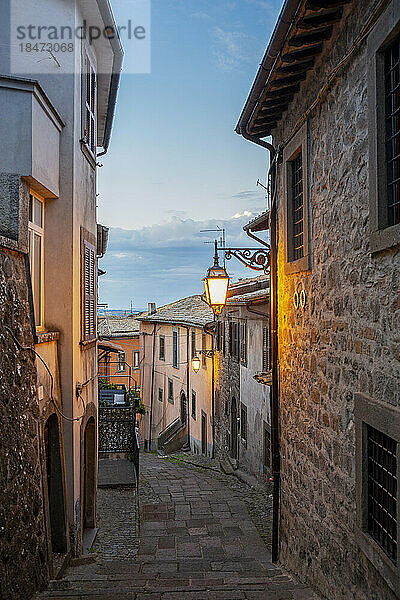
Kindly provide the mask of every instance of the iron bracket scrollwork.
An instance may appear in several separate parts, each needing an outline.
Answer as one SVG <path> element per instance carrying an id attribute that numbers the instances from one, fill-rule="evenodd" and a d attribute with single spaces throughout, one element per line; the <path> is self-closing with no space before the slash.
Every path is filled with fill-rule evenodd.
<path id="1" fill-rule="evenodd" d="M 248 248 L 220 248 L 224 253 L 225 258 L 229 260 L 233 257 L 237 258 L 243 264 L 247 267 L 253 270 L 262 271 L 266 274 L 269 274 L 270 264 L 270 248 L 269 245 L 266 249 Z"/>
<path id="2" fill-rule="evenodd" d="M 198 350 L 198 353 L 206 355 L 207 358 L 213 358 L 215 351 L 211 350 Z"/>

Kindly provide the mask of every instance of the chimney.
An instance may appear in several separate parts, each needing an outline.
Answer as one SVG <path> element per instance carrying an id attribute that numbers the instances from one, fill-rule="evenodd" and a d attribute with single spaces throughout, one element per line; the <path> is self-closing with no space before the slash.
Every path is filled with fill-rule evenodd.
<path id="1" fill-rule="evenodd" d="M 156 303 L 152 302 L 149 302 L 148 305 L 148 314 L 151 315 L 155 313 L 156 311 Z"/>

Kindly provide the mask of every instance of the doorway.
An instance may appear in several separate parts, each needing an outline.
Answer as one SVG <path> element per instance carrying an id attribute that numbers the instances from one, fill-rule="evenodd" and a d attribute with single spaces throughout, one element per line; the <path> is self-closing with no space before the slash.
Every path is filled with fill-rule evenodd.
<path id="1" fill-rule="evenodd" d="M 238 458 L 238 431 L 237 410 L 237 406 L 235 397 L 233 397 L 231 403 L 231 456 L 234 460 Z"/>
<path id="2" fill-rule="evenodd" d="M 67 553 L 67 547 L 64 501 L 63 478 L 60 445 L 59 427 L 57 415 L 53 414 L 47 421 L 44 430 L 44 439 L 46 463 L 48 509 L 50 525 L 50 537 L 52 552 L 59 553 Z"/>
<path id="3" fill-rule="evenodd" d="M 84 435 L 84 450 L 83 473 L 83 525 L 84 529 L 95 527 L 95 495 L 96 491 L 95 487 L 96 457 L 95 453 L 96 445 L 96 432 L 95 421 L 93 417 L 91 417 L 86 425 Z"/>
<path id="4" fill-rule="evenodd" d="M 185 424 L 187 419 L 187 402 L 186 397 L 184 392 L 182 392 L 180 398 L 180 416 L 182 424 Z"/>
<path id="5" fill-rule="evenodd" d="M 206 413 L 203 412 L 205 411 L 201 411 L 201 443 L 202 453 L 203 455 L 207 455 L 207 417 Z"/>

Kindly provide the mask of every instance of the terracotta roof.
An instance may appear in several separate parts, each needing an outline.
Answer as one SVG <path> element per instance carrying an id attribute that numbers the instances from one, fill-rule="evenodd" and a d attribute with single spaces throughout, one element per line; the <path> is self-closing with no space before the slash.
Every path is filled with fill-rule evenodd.
<path id="1" fill-rule="evenodd" d="M 137 320 L 136 316 L 127 316 L 123 317 L 119 316 L 113 316 L 107 315 L 107 316 L 98 316 L 98 336 L 105 338 L 109 338 L 130 337 L 135 335 L 139 335 L 139 323 Z"/>
<path id="2" fill-rule="evenodd" d="M 203 300 L 200 295 L 194 295 L 158 308 L 155 313 L 146 315 L 138 318 L 139 321 L 154 322 L 162 322 L 174 324 L 182 324 L 201 327 L 213 320 L 213 312 Z"/>
<path id="3" fill-rule="evenodd" d="M 261 289 L 255 291 L 243 294 L 239 294 L 227 299 L 227 305 L 233 305 L 237 303 L 248 303 L 256 300 L 265 299 L 269 298 L 269 290 L 265 288 Z"/>
<path id="4" fill-rule="evenodd" d="M 263 231 L 269 229 L 269 222 L 270 210 L 268 209 L 259 215 L 246 224 L 243 228 L 244 231 Z"/>

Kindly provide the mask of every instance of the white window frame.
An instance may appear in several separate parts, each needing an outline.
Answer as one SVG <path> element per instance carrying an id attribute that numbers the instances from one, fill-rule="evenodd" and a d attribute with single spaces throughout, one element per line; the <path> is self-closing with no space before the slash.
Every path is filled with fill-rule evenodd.
<path id="1" fill-rule="evenodd" d="M 132 369 L 136 369 L 135 370 L 139 369 L 140 357 L 140 352 L 137 350 L 133 350 L 132 353 Z"/>
<path id="2" fill-rule="evenodd" d="M 86 47 L 83 47 L 82 64 L 82 137 L 81 141 L 92 157 L 96 160 L 97 146 L 97 77 L 96 70 L 87 50 Z"/>
<path id="3" fill-rule="evenodd" d="M 36 329 L 40 331 L 44 329 L 44 224 L 44 208 L 45 206 L 44 199 L 31 189 L 30 192 L 30 196 L 32 199 L 32 216 L 30 211 L 28 223 L 29 254 L 32 288 L 34 307 Z M 40 276 L 37 274 L 35 264 L 36 264 L 35 245 L 33 242 L 35 235 L 41 238 Z M 36 199 L 41 205 L 42 222 L 41 226 L 34 222 L 34 205 Z M 40 277 L 39 285 L 40 295 L 40 308 L 39 315 L 36 309 L 36 303 L 35 294 L 36 282 L 38 277 Z"/>

